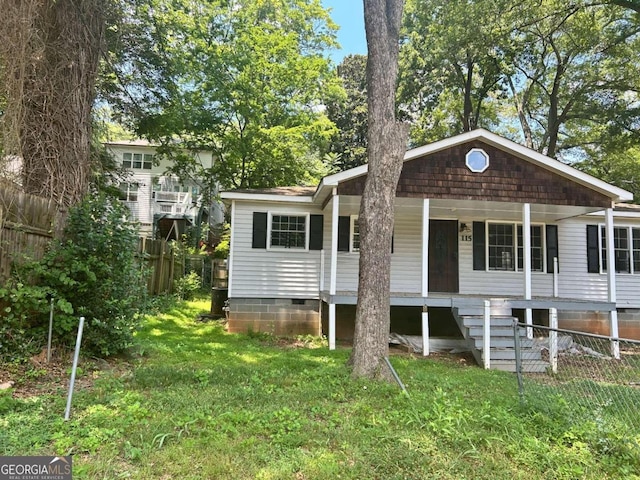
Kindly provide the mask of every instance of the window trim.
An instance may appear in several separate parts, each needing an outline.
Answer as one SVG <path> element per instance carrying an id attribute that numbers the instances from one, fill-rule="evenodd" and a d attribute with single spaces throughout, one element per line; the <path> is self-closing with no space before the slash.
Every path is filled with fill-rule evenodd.
<path id="1" fill-rule="evenodd" d="M 138 182 L 120 182 L 119 187 L 120 191 L 124 198 L 120 198 L 120 201 L 131 203 L 138 203 L 139 201 L 141 184 Z M 135 200 L 131 200 L 130 197 L 132 191 L 135 195 Z M 123 188 L 124 185 L 126 185 L 126 189 Z M 131 187 L 135 187 L 134 191 Z"/>
<path id="2" fill-rule="evenodd" d="M 267 222 L 267 243 L 266 250 L 285 251 L 309 252 L 310 230 L 310 212 L 300 213 L 272 211 L 268 211 Z M 300 247 L 295 247 L 273 246 L 272 243 L 272 230 L 273 218 L 274 216 L 305 217 L 305 244 L 304 248 Z"/>
<path id="3" fill-rule="evenodd" d="M 488 154 L 481 148 L 472 148 L 465 154 L 465 164 L 469 171 L 473 173 L 482 173 L 486 171 L 489 167 L 490 163 L 490 158 Z M 469 162 L 470 156 L 476 153 L 480 153 L 486 158 L 486 162 L 483 168 L 479 169 L 471 166 Z"/>
<path id="4" fill-rule="evenodd" d="M 640 233 L 640 225 L 635 225 L 627 224 L 625 225 L 613 225 L 614 237 L 614 263 L 615 261 L 615 233 L 616 229 L 623 229 L 627 231 L 627 239 L 628 245 L 627 252 L 629 256 L 629 271 L 615 271 L 615 275 L 639 275 L 640 271 L 635 271 L 634 266 L 633 230 L 638 230 Z M 608 268 L 604 269 L 604 263 L 607 258 L 602 256 L 606 253 L 606 245 L 603 241 L 603 231 L 606 231 L 606 224 L 602 223 L 598 223 L 598 250 L 599 272 L 602 275 L 607 274 Z M 640 250 L 637 250 L 639 256 L 640 258 Z"/>
<path id="5" fill-rule="evenodd" d="M 354 246 L 355 234 L 355 223 L 359 220 L 359 215 L 350 215 L 350 221 L 349 244 L 349 253 L 359 253 L 360 249 L 358 246 L 357 250 Z M 358 238 L 360 241 L 360 234 L 358 230 Z"/>
<path id="6" fill-rule="evenodd" d="M 485 237 L 484 241 L 485 255 L 485 272 L 492 272 L 521 273 L 525 272 L 524 266 L 522 269 L 518 269 L 519 258 L 518 253 L 520 246 L 518 243 L 518 227 L 522 228 L 524 237 L 523 222 L 487 220 L 485 222 Z M 514 241 L 512 246 L 514 253 L 514 257 L 512 260 L 514 267 L 512 270 L 491 269 L 489 266 L 490 259 L 489 252 L 489 224 L 509 225 L 513 225 L 513 237 Z M 541 270 L 531 270 L 531 274 L 548 274 L 548 269 L 546 229 L 547 223 L 530 223 L 530 227 L 538 226 L 542 228 L 541 233 L 541 247 L 542 259 L 542 266 Z M 524 245 L 522 245 L 522 250 L 524 255 Z M 524 256 L 523 263 L 524 265 Z"/>

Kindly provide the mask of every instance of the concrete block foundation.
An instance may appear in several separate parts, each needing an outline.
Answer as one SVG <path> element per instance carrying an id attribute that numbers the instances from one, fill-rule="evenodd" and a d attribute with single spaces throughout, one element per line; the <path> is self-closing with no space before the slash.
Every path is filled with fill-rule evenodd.
<path id="1" fill-rule="evenodd" d="M 610 321 L 608 312 L 558 311 L 558 325 L 560 329 L 565 329 L 602 335 L 610 335 Z M 629 339 L 640 340 L 640 309 L 618 309 L 618 315 L 619 337 Z"/>
<path id="2" fill-rule="evenodd" d="M 310 299 L 285 299 L 263 298 L 230 298 L 229 303 L 229 319 L 227 328 L 230 333 L 264 332 L 282 336 L 310 334 L 315 335 L 320 335 L 320 304 L 318 300 Z"/>

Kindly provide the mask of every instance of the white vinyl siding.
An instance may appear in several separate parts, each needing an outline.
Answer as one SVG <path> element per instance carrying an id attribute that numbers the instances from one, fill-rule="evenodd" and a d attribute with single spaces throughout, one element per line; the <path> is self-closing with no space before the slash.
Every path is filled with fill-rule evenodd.
<path id="1" fill-rule="evenodd" d="M 318 298 L 320 263 L 320 250 L 310 251 L 288 248 L 252 249 L 253 212 L 268 212 L 272 214 L 295 215 L 321 214 L 320 208 L 310 205 L 282 205 L 263 202 L 248 202 L 236 201 L 233 244 L 232 296 L 244 298 Z M 330 237 L 330 229 L 327 233 L 325 222 L 324 238 Z"/>
<path id="2" fill-rule="evenodd" d="M 237 201 L 234 228 L 233 296 L 251 298 L 318 298 L 321 251 L 304 251 L 293 249 L 251 249 L 253 211 L 291 215 L 324 214 L 323 246 L 325 254 L 324 275 L 324 290 L 329 292 L 331 271 L 331 203 L 322 212 L 318 206 Z M 587 274 L 586 224 L 601 224 L 601 218 L 581 217 L 558 221 L 559 272 L 558 283 L 560 298 L 607 301 L 607 274 Z M 421 289 L 422 221 L 420 209 L 397 207 L 394 228 L 394 251 L 391 257 L 391 292 L 419 295 Z M 473 242 L 468 238 L 459 237 L 459 294 L 493 297 L 507 296 L 524 297 L 524 274 L 520 271 L 489 271 L 473 270 Z M 357 292 L 358 282 L 359 252 L 337 252 L 337 292 Z M 640 275 L 618 274 L 616 278 L 619 307 L 640 308 Z M 553 274 L 544 272 L 532 272 L 532 296 L 537 297 L 551 297 L 553 293 Z M 341 205 L 340 216 L 357 215 L 357 206 Z M 616 226 L 625 225 L 640 229 L 640 218 L 634 226 L 616 219 Z M 476 218 L 460 218 L 457 222 L 471 225 Z"/>
<path id="3" fill-rule="evenodd" d="M 524 296 L 524 273 L 520 271 L 501 271 L 493 270 L 489 271 L 479 270 L 473 270 L 473 241 L 459 241 L 459 293 L 492 296 Z M 553 296 L 553 275 L 535 271 L 532 275 L 532 296 Z M 469 225 L 473 224 L 474 218 L 463 218 L 459 222 Z M 496 219 L 495 223 L 505 223 L 514 224 L 511 222 L 501 222 Z"/>

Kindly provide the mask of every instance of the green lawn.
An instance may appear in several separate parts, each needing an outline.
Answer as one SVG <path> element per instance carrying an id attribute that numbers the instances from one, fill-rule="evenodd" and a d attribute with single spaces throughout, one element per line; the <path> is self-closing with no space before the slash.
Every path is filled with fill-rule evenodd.
<path id="1" fill-rule="evenodd" d="M 401 354 L 390 358 L 411 395 L 407 398 L 396 385 L 350 380 L 345 363 L 349 353 L 346 348 L 331 352 L 317 341 L 281 343 L 269 337 L 229 335 L 218 324 L 197 322 L 197 313 L 208 310 L 207 302 L 190 302 L 148 320 L 139 335 L 140 355 L 128 363 L 120 362 L 93 374 L 86 368 L 84 384 L 76 391 L 71 421 L 63 422 L 66 382 L 50 392 L 18 399 L 0 395 L 0 455 L 74 454 L 74 478 L 251 479 L 597 479 L 640 478 L 640 458 L 628 439 L 633 434 L 615 425 L 603 425 L 571 419 L 569 406 L 562 404 L 542 412 L 525 409 L 519 405 L 516 382 L 512 374 L 484 370 L 452 359 L 426 359 Z"/>

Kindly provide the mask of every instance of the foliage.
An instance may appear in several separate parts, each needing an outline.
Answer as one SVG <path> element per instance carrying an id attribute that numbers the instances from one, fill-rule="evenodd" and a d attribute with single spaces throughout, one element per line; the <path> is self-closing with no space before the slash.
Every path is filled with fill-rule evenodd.
<path id="1" fill-rule="evenodd" d="M 319 0 L 279 0 L 258 2 L 243 0 L 205 2 L 201 0 L 138 0 L 133 2 L 121 2 L 121 21 L 108 32 L 112 70 L 104 77 L 101 90 L 123 120 L 132 125 L 137 134 L 162 143 L 157 153 L 173 159 L 172 171 L 183 178 L 207 178 L 202 192 L 213 192 L 216 185 L 247 188 L 309 183 L 324 172 L 318 153 L 335 129 L 322 111 L 323 98 L 338 88 L 324 51 L 335 45 L 335 26 Z M 211 150 L 216 160 L 210 169 L 201 166 L 188 151 Z M 176 140 L 180 140 L 179 147 L 188 154 L 180 154 Z"/>
<path id="2" fill-rule="evenodd" d="M 496 113 L 492 98 L 501 96 L 503 89 L 502 81 L 510 55 L 509 34 L 512 28 L 511 23 L 520 7 L 506 0 L 477 0 L 470 2 L 454 2 L 444 7 L 441 2 L 430 0 L 408 0 L 404 20 L 404 39 L 400 59 L 399 99 L 403 116 L 412 121 L 411 141 L 415 144 L 422 144 L 481 127 L 490 128 L 497 123 Z"/>
<path id="3" fill-rule="evenodd" d="M 27 451 L 34 455 L 74 454 L 74 473 L 81 478 L 197 478 L 360 479 L 364 478 L 515 479 L 593 479 L 636 478 L 640 473 L 639 454 L 632 444 L 639 434 L 622 425 L 616 430 L 579 419 L 567 403 L 549 403 L 546 410 L 519 407 L 516 377 L 506 372 L 487 371 L 464 363 L 464 357 L 391 355 L 390 359 L 412 397 L 403 396 L 396 385 L 350 380 L 345 363 L 349 349 L 328 350 L 325 346 L 278 343 L 226 333 L 220 324 L 197 321 L 197 316 L 210 307 L 206 301 L 183 303 L 157 316 L 147 318 L 138 336 L 145 353 L 134 364 L 111 363 L 109 370 L 92 372 L 93 388 L 77 388 L 70 421 L 62 420 L 65 396 L 37 394 L 30 398 L 0 399 L 0 455 L 18 455 Z"/>
<path id="4" fill-rule="evenodd" d="M 53 244 L 42 260 L 28 262 L 18 268 L 8 288 L 0 290 L 0 297 L 9 321 L 3 324 L 3 329 L 8 328 L 10 333 L 5 337 L 13 341 L 2 354 L 4 358 L 16 356 L 22 350 L 15 345 L 34 343 L 42 347 L 42 332 L 48 323 L 49 303 L 46 296 L 52 295 L 55 303 L 54 329 L 58 343 L 71 347 L 75 341 L 74 335 L 80 315 L 86 318 L 82 349 L 93 354 L 105 356 L 121 352 L 131 344 L 138 325 L 140 309 L 145 306 L 146 286 L 137 254 L 138 240 L 136 227 L 127 221 L 127 210 L 121 203 L 100 195 L 88 196 L 83 202 L 70 210 L 63 239 Z"/>
<path id="5" fill-rule="evenodd" d="M 550 156 L 572 161 L 588 152 L 598 162 L 607 150 L 620 143 L 637 142 L 640 137 L 639 83 L 637 73 L 640 63 L 637 53 L 640 42 L 640 22 L 635 12 L 614 5 L 610 2 L 596 3 L 585 1 L 569 3 L 557 0 L 510 2 L 499 0 L 477 0 L 449 5 L 445 8 L 432 0 L 410 0 L 407 4 L 405 39 L 401 56 L 402 74 L 400 93 L 404 113 L 414 122 L 412 142 L 420 143 L 481 126 L 495 130 Z"/>
<path id="6" fill-rule="evenodd" d="M 174 285 L 175 295 L 182 300 L 189 300 L 193 299 L 195 295 L 201 288 L 202 282 L 200 277 L 197 273 L 193 271 L 175 280 Z"/>
<path id="7" fill-rule="evenodd" d="M 328 117 L 336 126 L 337 132 L 331 139 L 328 152 L 333 171 L 341 171 L 367 163 L 367 121 L 368 113 L 366 90 L 366 67 L 367 57 L 363 55 L 347 55 L 337 67 L 337 73 L 344 89 L 344 95 L 338 97 L 330 98 L 326 103 L 326 112 Z"/>

